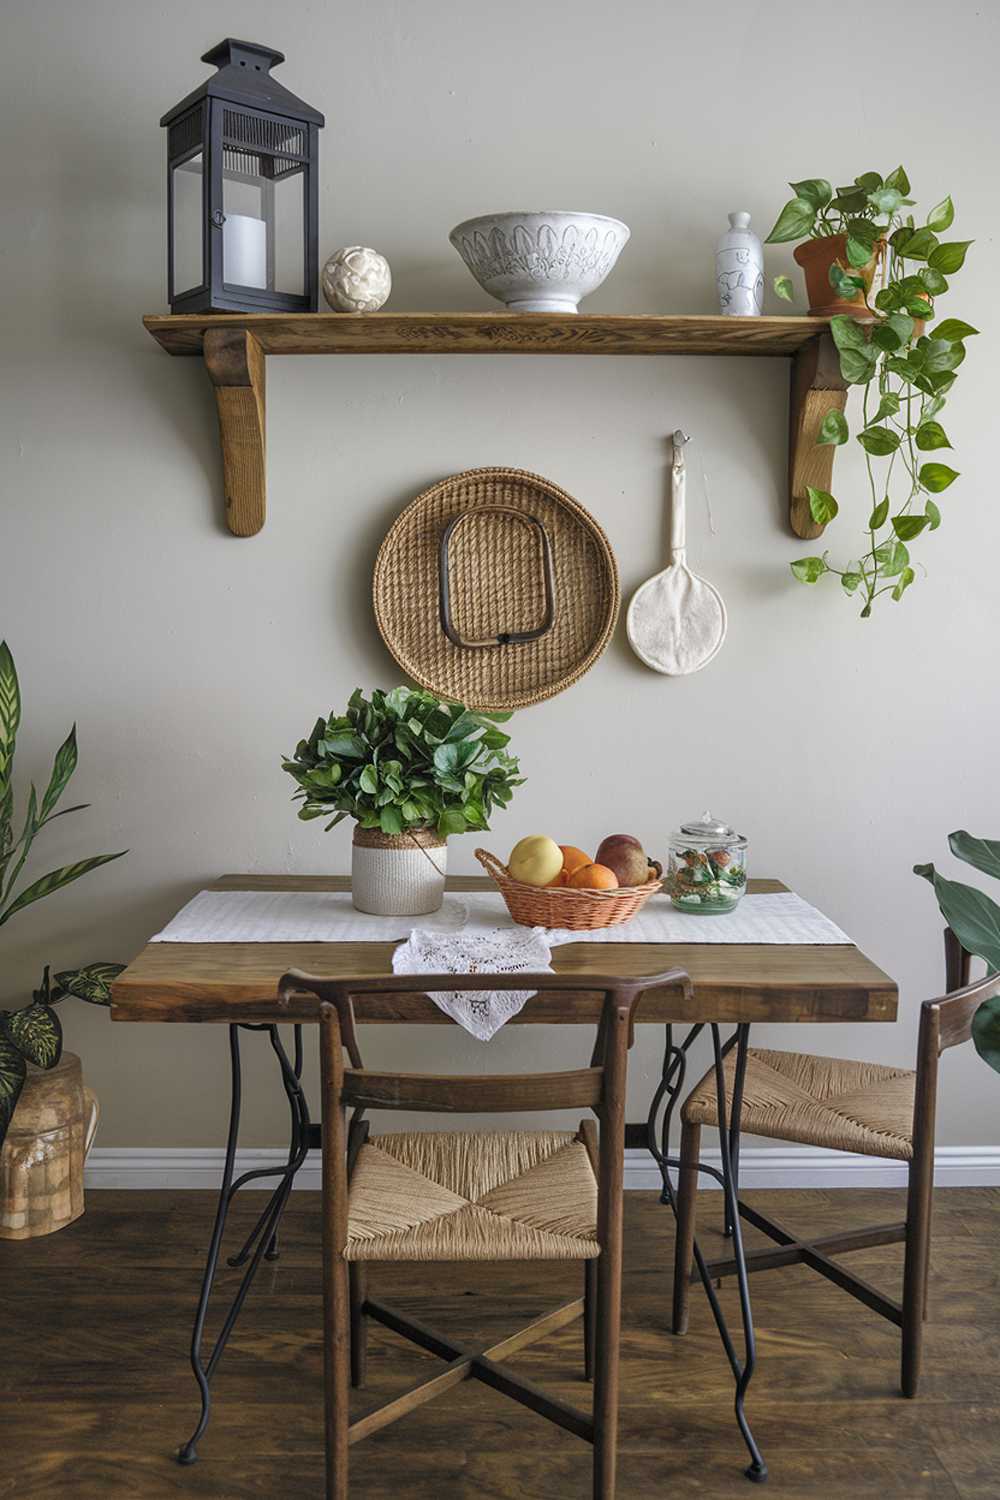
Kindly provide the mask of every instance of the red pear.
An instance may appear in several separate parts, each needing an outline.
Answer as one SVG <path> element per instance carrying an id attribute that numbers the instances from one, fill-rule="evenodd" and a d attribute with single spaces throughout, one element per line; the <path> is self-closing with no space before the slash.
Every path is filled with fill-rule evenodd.
<path id="1" fill-rule="evenodd" d="M 647 857 L 639 840 L 628 834 L 615 834 L 604 839 L 597 850 L 595 861 L 614 871 L 620 886 L 638 886 L 646 884 L 652 872 L 652 863 Z"/>

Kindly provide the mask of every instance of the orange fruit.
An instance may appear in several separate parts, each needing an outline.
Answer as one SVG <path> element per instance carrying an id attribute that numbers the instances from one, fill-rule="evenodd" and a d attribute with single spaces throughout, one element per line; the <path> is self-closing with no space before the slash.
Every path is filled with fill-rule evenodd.
<path id="1" fill-rule="evenodd" d="M 550 887 L 563 887 L 568 885 L 570 876 L 578 869 L 593 862 L 591 857 L 575 846 L 565 845 L 558 845 L 563 857 L 563 865 L 558 875 L 548 883 Z"/>
<path id="2" fill-rule="evenodd" d="M 588 863 L 575 870 L 568 878 L 566 883 L 574 889 L 614 890 L 618 888 L 618 880 L 613 871 L 607 867 L 596 863 Z"/>

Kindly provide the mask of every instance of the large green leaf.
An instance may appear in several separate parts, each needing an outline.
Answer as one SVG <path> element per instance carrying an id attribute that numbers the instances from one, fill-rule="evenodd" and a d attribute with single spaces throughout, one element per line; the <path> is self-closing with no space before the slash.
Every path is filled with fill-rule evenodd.
<path id="1" fill-rule="evenodd" d="M 837 516 L 839 508 L 836 500 L 831 493 L 810 486 L 806 486 L 811 516 L 814 522 L 820 525 L 825 525 L 831 521 Z"/>
<path id="2" fill-rule="evenodd" d="M 948 487 L 958 476 L 958 472 L 943 464 L 937 463 L 924 463 L 918 473 L 919 484 L 926 490 L 932 493 L 939 493 Z"/>
<path id="3" fill-rule="evenodd" d="M 946 242 L 938 245 L 931 253 L 928 258 L 930 267 L 946 275 L 950 275 L 962 268 L 968 247 L 974 242 Z"/>
<path id="4" fill-rule="evenodd" d="M 942 915 L 967 951 L 985 960 L 991 970 L 1000 970 L 1000 906 L 980 890 L 962 883 L 948 880 L 940 875 L 932 864 L 914 866 L 914 872 L 932 882 Z"/>
<path id="5" fill-rule="evenodd" d="M 995 996 L 980 1005 L 972 1021 L 972 1038 L 977 1051 L 984 1061 L 1000 1074 L 1000 996 Z"/>
<path id="6" fill-rule="evenodd" d="M 949 847 L 956 857 L 986 874 L 1000 879 L 1000 841 L 984 839 L 973 836 L 964 830 L 957 830 L 949 835 Z"/>
<path id="7" fill-rule="evenodd" d="M 57 1014 L 49 1005 L 37 1001 L 19 1010 L 6 1013 L 0 1021 L 0 1028 L 8 1041 L 14 1045 L 28 1061 L 43 1069 L 50 1069 L 58 1063 L 62 1050 L 62 1027 Z"/>
<path id="8" fill-rule="evenodd" d="M 2 1144 L 26 1076 L 26 1063 L 19 1050 L 0 1032 L 0 1146 Z"/>
<path id="9" fill-rule="evenodd" d="M 776 222 L 767 238 L 767 243 L 777 243 L 803 239 L 811 234 L 816 216 L 816 208 L 804 198 L 796 197 L 784 206 Z"/>
<path id="10" fill-rule="evenodd" d="M 122 857 L 127 851 L 120 851 L 116 853 L 92 857 L 50 872 L 26 887 L 0 914 L 0 926 L 4 925 L 16 912 L 66 886 L 97 867 Z"/>
<path id="11" fill-rule="evenodd" d="M 122 964 L 106 962 L 95 962 L 76 970 L 58 972 L 55 976 L 55 991 L 53 995 L 53 1003 L 67 996 L 75 997 L 92 1004 L 107 1006 L 111 1003 L 111 984 L 126 967 Z"/>
<path id="12" fill-rule="evenodd" d="M 53 811 L 76 768 L 78 760 L 76 737 L 76 728 L 75 723 L 66 739 L 56 752 L 49 783 L 43 796 L 40 811 L 40 820 L 44 821 Z"/>
<path id="13" fill-rule="evenodd" d="M 829 204 L 833 195 L 833 190 L 830 182 L 824 179 L 807 179 L 802 181 L 789 184 L 798 199 L 803 200 L 818 210 Z"/>

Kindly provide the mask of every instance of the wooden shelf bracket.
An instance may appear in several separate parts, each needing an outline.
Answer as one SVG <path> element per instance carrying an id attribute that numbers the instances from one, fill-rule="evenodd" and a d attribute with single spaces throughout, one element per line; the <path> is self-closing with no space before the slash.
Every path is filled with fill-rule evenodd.
<path id="1" fill-rule="evenodd" d="M 228 328 L 209 329 L 204 336 L 204 362 L 215 391 L 218 413 L 223 463 L 226 518 L 230 531 L 237 536 L 252 536 L 263 528 L 266 512 L 265 370 L 265 357 L 259 342 L 250 331 Z"/>
<path id="2" fill-rule="evenodd" d="M 793 355 L 789 413 L 789 464 L 790 524 L 794 533 L 805 540 L 821 536 L 825 528 L 812 519 L 807 493 L 807 486 L 830 491 L 836 444 L 817 444 L 821 425 L 830 411 L 845 411 L 848 387 L 841 376 L 838 351 L 829 333 L 825 332 L 807 343 Z"/>

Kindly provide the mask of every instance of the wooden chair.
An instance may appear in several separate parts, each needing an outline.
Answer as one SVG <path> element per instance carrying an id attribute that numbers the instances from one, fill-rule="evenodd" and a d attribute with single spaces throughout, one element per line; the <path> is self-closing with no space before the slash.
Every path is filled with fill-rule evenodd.
<path id="1" fill-rule="evenodd" d="M 804 1241 L 739 1200 L 739 1215 L 774 1240 L 779 1247 L 747 1254 L 747 1270 L 756 1271 L 802 1262 L 902 1329 L 901 1391 L 906 1397 L 916 1396 L 920 1370 L 932 1210 L 935 1121 L 939 1058 L 942 1051 L 970 1040 L 972 1019 L 980 1004 L 1000 992 L 1000 974 L 968 985 L 969 959 L 950 932 L 946 934 L 947 984 L 965 986 L 942 998 L 922 1003 L 915 1072 L 804 1054 L 748 1049 L 744 1078 L 736 1079 L 733 1055 L 726 1059 L 729 1098 L 742 1091 L 741 1131 L 797 1144 L 826 1147 L 903 1161 L 909 1165 L 906 1221 Z M 719 1123 L 714 1069 L 692 1090 L 683 1107 L 672 1331 L 681 1335 L 687 1329 L 701 1128 Z M 897 1303 L 837 1263 L 833 1257 L 853 1250 L 905 1240 L 902 1304 Z M 734 1260 L 709 1263 L 708 1272 L 715 1279 L 736 1273 Z"/>
<path id="2" fill-rule="evenodd" d="M 466 1379 L 477 1379 L 594 1445 L 593 1496 L 612 1500 L 615 1488 L 622 1249 L 622 1201 L 626 1072 L 635 1008 L 647 988 L 674 986 L 691 995 L 690 979 L 682 970 L 635 978 L 483 974 L 331 980 L 290 971 L 279 983 L 283 1005 L 304 992 L 316 997 L 321 1030 L 323 1136 L 324 1334 L 326 1385 L 326 1493 L 329 1500 L 347 1500 L 349 1447 Z M 591 1064 L 587 1069 L 531 1075 L 443 1077 L 368 1071 L 361 1062 L 352 997 L 372 993 L 411 993 L 482 989 L 594 992 L 604 997 Z M 585 1294 L 498 1343 L 479 1349 L 459 1342 L 368 1296 L 365 1272 L 370 1261 L 534 1260 L 583 1261 Z M 446 1361 L 438 1375 L 352 1424 L 349 1419 L 349 1386 L 364 1383 L 366 1322 L 370 1317 Z M 573 1132 L 407 1133 L 370 1137 L 364 1113 L 372 1109 L 474 1113 L 552 1110 L 591 1108 L 600 1120 L 600 1145 L 592 1119 Z M 584 1315 L 585 1372 L 595 1382 L 591 1416 L 571 1407 L 504 1368 L 503 1359 Z M 345 1106 L 354 1111 L 345 1129 Z"/>

